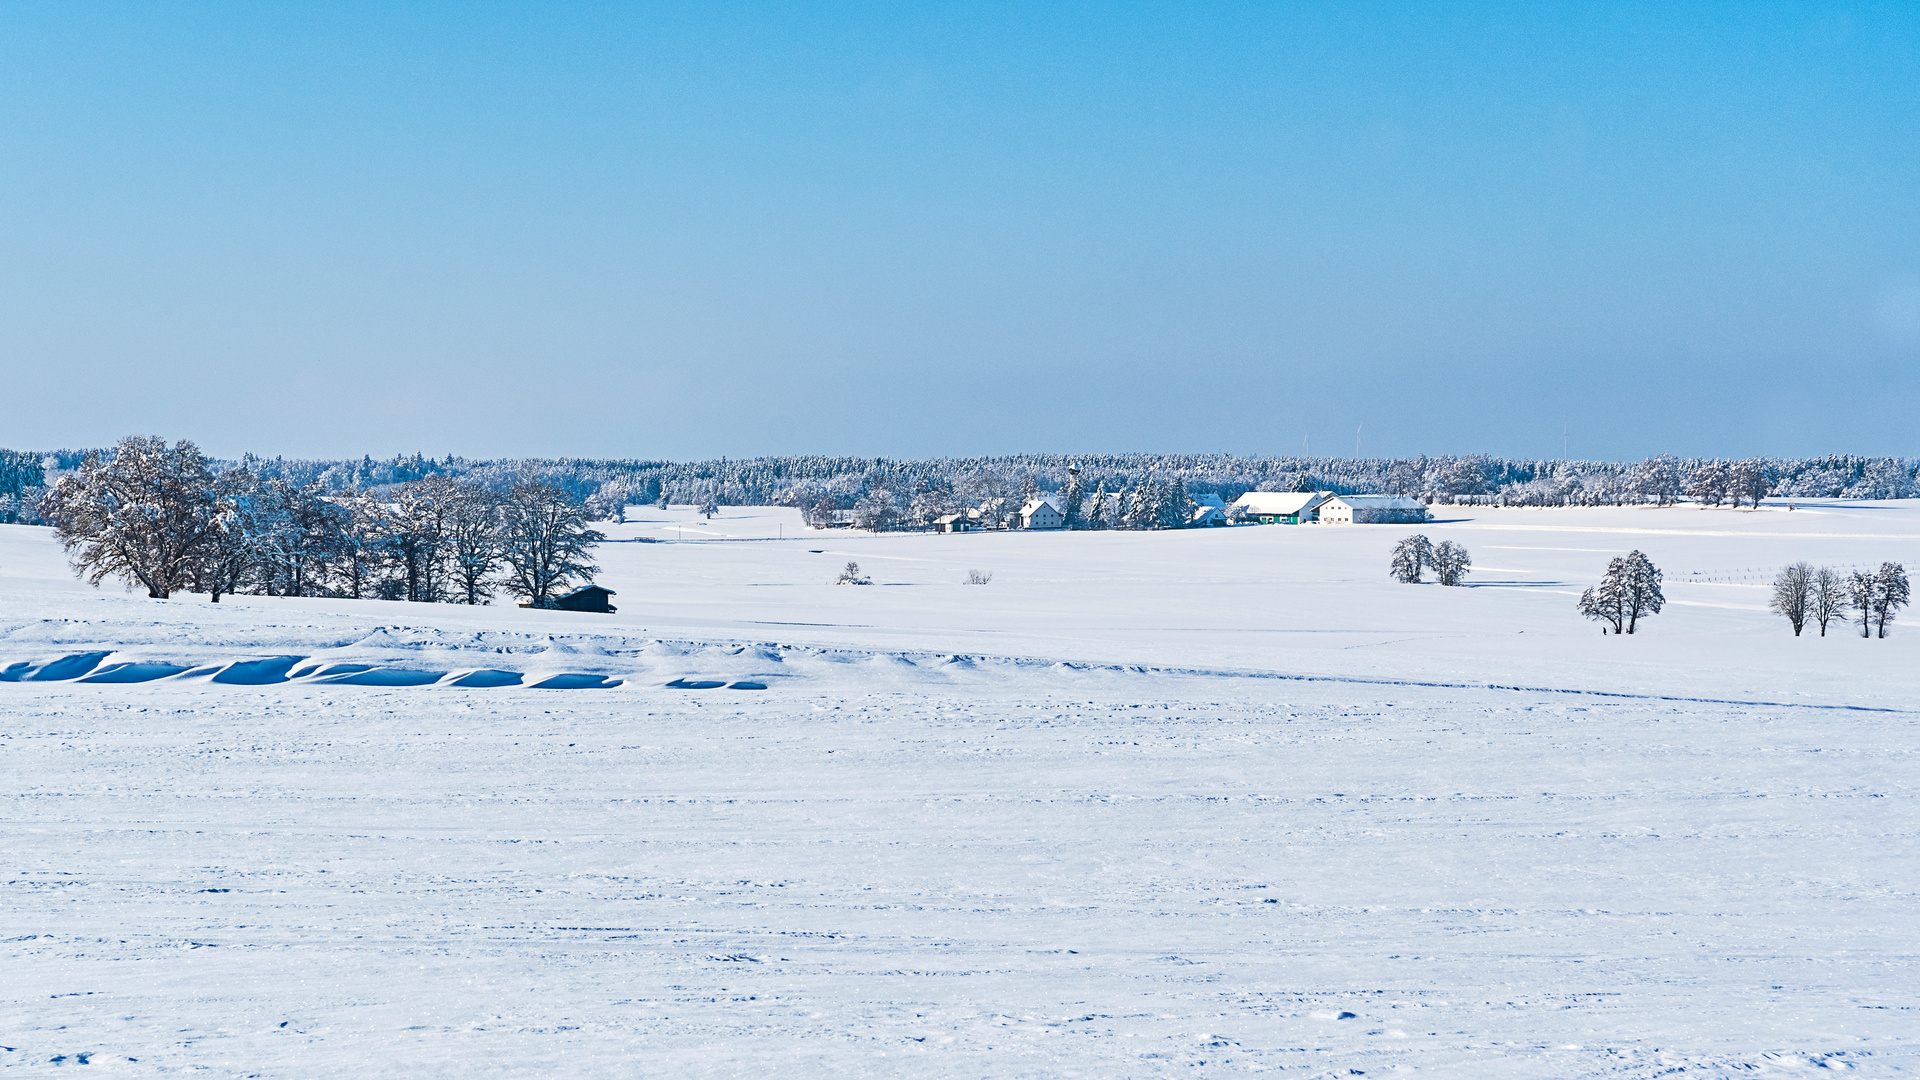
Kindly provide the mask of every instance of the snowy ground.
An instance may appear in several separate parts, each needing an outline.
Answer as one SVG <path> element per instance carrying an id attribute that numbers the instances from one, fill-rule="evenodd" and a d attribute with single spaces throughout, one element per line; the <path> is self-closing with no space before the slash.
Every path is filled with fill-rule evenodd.
<path id="1" fill-rule="evenodd" d="M 1890 1076 L 1917 1070 L 1920 628 L 1865 642 L 1844 627 L 1797 639 L 1765 609 L 1765 583 L 1783 562 L 1920 566 L 1920 506 L 1892 503 L 1729 510 L 1463 511 L 1420 531 L 1467 544 L 1478 564 L 1469 590 L 1391 584 L 1384 563 L 1404 527 L 1259 527 L 1188 533 L 931 536 L 801 532 L 793 511 L 730 510 L 717 520 L 639 508 L 601 556 L 617 616 L 266 598 L 152 600 L 75 584 L 44 530 L 0 526 L 0 672 L 0 762 L 5 767 L 0 1067 L 258 1075 L 909 1076 L 1394 1075 L 1553 1077 L 1753 1074 L 1827 1068 Z M 1572 611 L 1573 596 L 1630 546 L 1667 570 L 1670 607 L 1632 638 L 1605 638 Z M 869 589 L 827 584 L 849 558 L 877 578 Z"/>

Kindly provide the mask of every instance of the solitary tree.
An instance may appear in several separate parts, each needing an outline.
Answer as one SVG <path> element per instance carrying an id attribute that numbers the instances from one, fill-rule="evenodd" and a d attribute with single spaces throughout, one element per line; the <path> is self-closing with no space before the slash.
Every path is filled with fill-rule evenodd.
<path id="1" fill-rule="evenodd" d="M 1416 534 L 1402 539 L 1393 550 L 1390 563 L 1390 575 L 1400 583 L 1420 583 L 1423 568 L 1432 564 L 1433 548 L 1429 540 L 1424 535 Z"/>
<path id="2" fill-rule="evenodd" d="M 1443 541 L 1432 551 L 1431 564 L 1442 586 L 1457 586 L 1461 584 L 1461 579 L 1469 570 L 1472 564 L 1467 551 L 1463 546 L 1451 541 Z"/>
<path id="3" fill-rule="evenodd" d="M 1808 590 L 1808 614 L 1819 626 L 1820 636 L 1824 637 L 1830 622 L 1841 615 L 1850 606 L 1846 582 L 1836 570 L 1823 566 L 1813 572 Z"/>
<path id="4" fill-rule="evenodd" d="M 871 585 L 871 578 L 863 574 L 857 562 L 849 561 L 836 580 L 835 584 L 848 585 Z"/>
<path id="5" fill-rule="evenodd" d="M 704 498 L 698 512 L 706 519 L 710 520 L 720 511 L 715 494 L 709 493 Z"/>
<path id="6" fill-rule="evenodd" d="M 1660 588 L 1662 574 L 1641 551 L 1635 550 L 1625 556 L 1612 559 L 1599 586 L 1585 590 L 1578 603 L 1579 612 L 1588 617 L 1611 624 L 1614 634 L 1634 634 L 1639 618 L 1659 613 L 1665 604 Z"/>
<path id="7" fill-rule="evenodd" d="M 1800 636 L 1810 612 L 1815 570 L 1805 561 L 1792 564 L 1782 569 L 1773 584 L 1771 609 L 1789 620 L 1795 636 Z"/>
<path id="8" fill-rule="evenodd" d="M 506 569 L 504 586 L 536 608 L 549 607 L 572 579 L 589 577 L 600 569 L 588 561 L 591 546 L 605 539 L 604 535 L 587 527 L 584 508 L 561 489 L 541 482 L 516 484 L 503 504 L 500 558 Z"/>

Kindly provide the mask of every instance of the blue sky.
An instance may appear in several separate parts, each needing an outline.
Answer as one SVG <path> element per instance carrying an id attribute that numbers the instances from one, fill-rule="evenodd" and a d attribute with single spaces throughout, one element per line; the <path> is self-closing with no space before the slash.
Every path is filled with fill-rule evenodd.
<path id="1" fill-rule="evenodd" d="M 1041 450 L 1300 451 L 1381 455 L 1469 452 L 1548 457 L 1646 454 L 1920 453 L 1920 7 L 1911 4 L 1201 5 L 11 4 L 0 13 L 0 446 L 87 446 L 135 432 L 194 438 L 216 453 L 704 457 L 811 451 L 900 457 Z"/>

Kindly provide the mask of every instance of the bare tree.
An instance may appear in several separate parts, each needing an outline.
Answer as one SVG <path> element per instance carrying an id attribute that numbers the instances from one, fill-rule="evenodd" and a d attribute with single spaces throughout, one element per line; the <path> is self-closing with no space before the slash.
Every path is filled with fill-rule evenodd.
<path id="1" fill-rule="evenodd" d="M 500 560 L 506 568 L 505 587 L 533 607 L 547 608 L 572 579 L 589 577 L 600 569 L 588 561 L 591 546 L 605 539 L 604 535 L 587 527 L 584 508 L 561 488 L 535 482 L 515 485 L 503 504 Z"/>
<path id="2" fill-rule="evenodd" d="M 477 484 L 464 483 L 459 486 L 450 502 L 447 532 L 449 569 L 456 589 L 467 605 L 477 605 L 492 592 L 490 582 L 501 561 L 501 500 L 495 492 Z"/>
<path id="3" fill-rule="evenodd" d="M 1599 586 L 1585 590 L 1578 603 L 1579 612 L 1588 617 L 1611 624 L 1614 634 L 1634 634 L 1639 618 L 1659 613 L 1665 604 L 1660 587 L 1662 574 L 1641 551 L 1635 550 L 1625 556 L 1612 559 Z"/>
<path id="4" fill-rule="evenodd" d="M 1423 568 L 1432 564 L 1433 547 L 1425 535 L 1415 534 L 1402 539 L 1393 550 L 1390 562 L 1390 575 L 1400 583 L 1420 583 Z"/>
<path id="5" fill-rule="evenodd" d="M 1787 618 L 1791 625 L 1795 636 L 1800 636 L 1809 614 L 1815 573 L 1811 565 L 1803 561 L 1792 564 L 1782 569 L 1773 583 L 1771 610 Z"/>
<path id="6" fill-rule="evenodd" d="M 1829 567 L 1822 566 L 1813 572 L 1808 591 L 1808 616 L 1816 622 L 1820 630 L 1820 636 L 1824 637 L 1830 622 L 1841 615 L 1850 604 L 1845 581 L 1837 572 Z"/>
<path id="7" fill-rule="evenodd" d="M 1443 541 L 1432 551 L 1431 564 L 1440 583 L 1444 586 L 1457 586 L 1461 584 L 1461 580 L 1469 571 L 1472 565 L 1470 557 L 1465 547 L 1452 541 Z"/>
<path id="8" fill-rule="evenodd" d="M 43 501 L 43 511 L 69 554 L 74 570 L 94 585 L 113 575 L 147 588 L 149 598 L 166 598 L 186 583 L 213 522 L 212 473 L 206 457 L 190 442 L 182 440 L 170 448 L 158 437 L 128 437 L 119 443 L 111 460 L 89 452 L 73 475 L 61 478 Z"/>
<path id="9" fill-rule="evenodd" d="M 868 585 L 872 583 L 871 578 L 863 574 L 857 562 L 849 561 L 836 580 L 834 584 L 849 585 Z"/>

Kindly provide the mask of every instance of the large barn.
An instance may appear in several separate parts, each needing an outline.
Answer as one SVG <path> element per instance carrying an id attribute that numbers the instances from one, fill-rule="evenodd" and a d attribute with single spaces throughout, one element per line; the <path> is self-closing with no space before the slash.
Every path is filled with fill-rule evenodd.
<path id="1" fill-rule="evenodd" d="M 1249 492 L 1234 501 L 1233 506 L 1244 511 L 1246 518 L 1265 524 L 1299 524 L 1315 521 L 1320 507 L 1333 496 L 1331 492 Z"/>
<path id="2" fill-rule="evenodd" d="M 1410 497 L 1381 495 L 1349 495 L 1330 498 L 1319 506 L 1319 523 L 1350 524 L 1411 524 L 1424 523 L 1427 519 L 1427 509 L 1424 504 Z"/>

